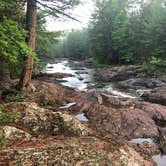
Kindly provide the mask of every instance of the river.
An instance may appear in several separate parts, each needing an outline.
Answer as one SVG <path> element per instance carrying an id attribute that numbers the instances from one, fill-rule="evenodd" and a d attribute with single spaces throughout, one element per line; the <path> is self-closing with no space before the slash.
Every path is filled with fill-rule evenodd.
<path id="1" fill-rule="evenodd" d="M 141 89 L 136 90 L 126 89 L 128 90 L 120 89 L 121 88 L 117 87 L 116 82 L 108 83 L 101 82 L 97 82 L 94 77 L 95 70 L 93 66 L 91 66 L 88 62 L 88 64 L 84 62 L 80 61 L 62 60 L 55 60 L 54 62 L 50 63 L 47 64 L 45 69 L 44 70 L 45 73 L 64 73 L 73 75 L 62 79 L 59 79 L 60 84 L 67 87 L 74 89 L 77 91 L 97 91 L 102 92 L 113 95 L 119 97 L 133 98 L 137 98 L 141 95 L 142 91 Z"/>

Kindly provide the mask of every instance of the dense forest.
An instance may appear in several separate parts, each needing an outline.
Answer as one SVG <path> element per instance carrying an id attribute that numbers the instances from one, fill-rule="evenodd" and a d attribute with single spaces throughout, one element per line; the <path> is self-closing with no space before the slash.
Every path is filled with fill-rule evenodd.
<path id="1" fill-rule="evenodd" d="M 165 72 L 164 68 L 166 67 L 166 38 L 165 34 L 166 26 L 166 4 L 165 0 L 151 0 L 147 1 L 137 0 L 123 0 L 125 1 L 117 0 L 105 0 L 101 1 L 96 1 L 96 8 L 92 16 L 91 21 L 88 28 L 81 30 L 73 31 L 67 34 L 62 41 L 60 41 L 56 47 L 55 52 L 55 56 L 61 56 L 77 58 L 90 58 L 97 64 L 112 64 L 116 65 L 123 64 L 141 64 L 147 74 L 154 73 L 156 72 L 156 68 L 160 70 L 157 74 Z"/>

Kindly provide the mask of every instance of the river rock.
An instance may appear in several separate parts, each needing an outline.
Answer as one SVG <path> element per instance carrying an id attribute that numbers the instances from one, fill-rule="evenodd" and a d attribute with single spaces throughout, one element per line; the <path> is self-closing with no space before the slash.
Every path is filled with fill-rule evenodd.
<path id="1" fill-rule="evenodd" d="M 88 93 L 75 94 L 73 99 L 77 104 L 77 106 L 81 107 L 81 112 L 85 113 L 86 116 L 91 124 L 98 130 L 104 133 L 112 133 L 112 134 L 130 138 L 155 137 L 159 135 L 158 131 L 158 127 L 155 121 L 156 119 L 166 121 L 166 107 L 156 104 L 145 102 L 141 100 L 131 99 L 117 98 L 110 95 L 103 94 L 103 93 L 90 92 Z"/>
<path id="2" fill-rule="evenodd" d="M 142 98 L 146 101 L 152 102 L 155 103 L 161 104 L 166 106 L 166 85 L 158 88 L 156 88 L 154 89 L 149 92 L 145 92 L 142 96 Z"/>
<path id="3" fill-rule="evenodd" d="M 95 77 L 97 81 L 109 82 L 114 81 L 121 81 L 126 80 L 131 78 L 136 77 L 140 70 L 140 67 L 136 66 L 122 66 L 118 67 L 109 67 L 96 69 Z"/>
<path id="4" fill-rule="evenodd" d="M 103 93 L 89 92 L 90 93 L 82 92 L 75 92 L 70 90 L 66 90 L 54 84 L 40 82 L 38 81 L 33 83 L 37 88 L 36 92 L 32 93 L 30 97 L 34 100 L 34 99 L 40 104 L 41 99 L 45 102 L 45 106 L 51 106 L 59 108 L 60 106 L 73 102 L 77 104 L 73 107 L 65 110 L 66 111 L 78 113 L 79 112 L 85 113 L 85 115 L 88 119 L 90 124 L 91 124 L 96 128 L 103 132 L 107 132 L 125 137 L 130 137 L 134 138 L 141 137 L 153 137 L 158 136 L 158 127 L 156 124 L 156 120 L 161 120 L 166 121 L 166 107 L 156 104 L 149 103 L 142 100 L 119 98 L 109 95 Z M 57 105 L 59 99 L 63 104 Z M 46 96 L 43 98 L 41 97 Z"/>
<path id="5" fill-rule="evenodd" d="M 1 138 L 3 135 L 5 142 L 6 145 L 4 146 L 17 146 L 17 145 L 22 143 L 25 142 L 32 141 L 36 140 L 36 138 L 32 136 L 32 135 L 25 131 L 24 131 L 12 126 L 1 126 L 0 128 L 0 132 Z"/>
<path id="6" fill-rule="evenodd" d="M 59 80 L 67 77 L 71 77 L 75 75 L 64 73 L 46 73 L 40 72 L 39 74 L 33 75 L 33 77 L 32 78 L 37 80 L 44 81 L 52 83 L 57 83 L 61 81 Z"/>
<path id="7" fill-rule="evenodd" d="M 128 89 L 126 88 L 133 89 L 153 89 L 157 87 L 160 87 L 166 85 L 166 83 L 159 79 L 155 78 L 134 78 L 130 79 L 123 81 L 118 82 L 118 83 L 121 88 Z"/>
<path id="8" fill-rule="evenodd" d="M 36 88 L 35 92 L 30 93 L 25 101 L 31 102 L 35 102 L 39 104 L 41 106 L 53 106 L 55 108 L 61 105 L 62 105 L 66 104 L 65 97 L 65 95 L 68 90 L 65 89 L 55 84 L 50 83 L 42 81 L 36 81 L 36 80 L 32 82 L 35 88 Z"/>
<path id="9" fill-rule="evenodd" d="M 78 135 L 76 136 L 84 135 L 88 135 L 90 132 L 86 127 L 77 120 L 74 116 L 59 112 L 55 112 L 39 107 L 38 107 L 36 103 L 24 102 L 20 102 L 22 103 L 14 103 L 6 104 L 4 105 L 4 109 L 14 113 L 18 114 L 18 118 L 10 120 L 11 119 L 6 119 L 5 121 L 1 122 L 0 123 L 4 124 L 10 124 L 10 125 L 27 132 L 35 136 L 37 136 L 41 134 L 48 135 L 56 135 L 64 131 L 70 135 Z"/>
<path id="10" fill-rule="evenodd" d="M 57 100 L 66 101 L 68 103 L 73 102 L 77 104 L 71 109 L 69 107 L 69 111 L 83 112 L 88 119 L 91 124 L 102 131 L 112 133 L 118 135 L 129 137 L 153 137 L 158 136 L 158 127 L 155 122 L 156 119 L 162 120 L 166 120 L 166 107 L 156 104 L 145 102 L 140 100 L 119 98 L 101 93 L 91 92 L 87 93 L 83 92 L 76 92 L 68 90 L 64 90 L 64 89 L 54 84 L 44 83 L 39 81 L 34 83 L 36 85 L 37 89 L 40 93 L 36 92 L 31 95 L 32 99 L 37 101 L 39 104 L 41 100 L 46 103 L 44 105 L 54 106 L 58 103 Z M 59 107 L 67 103 L 61 103 Z M 42 99 L 43 95 L 46 97 Z M 40 101 L 37 100 L 40 99 Z"/>

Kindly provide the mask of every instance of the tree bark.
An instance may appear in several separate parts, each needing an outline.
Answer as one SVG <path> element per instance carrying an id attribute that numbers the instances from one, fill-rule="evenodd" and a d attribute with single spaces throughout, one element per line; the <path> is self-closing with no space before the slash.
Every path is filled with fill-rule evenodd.
<path id="1" fill-rule="evenodd" d="M 27 7 L 26 20 L 26 24 L 28 33 L 27 40 L 28 45 L 32 51 L 33 52 L 35 51 L 36 33 L 36 19 L 37 7 L 36 0 L 27 0 Z M 28 91 L 30 86 L 32 73 L 33 69 L 34 60 L 32 55 L 29 55 L 29 56 L 25 58 L 25 65 L 22 72 L 19 84 L 19 89 L 23 91 Z"/>
<path id="2" fill-rule="evenodd" d="M 4 84 L 9 83 L 10 83 L 11 79 L 10 78 L 10 74 L 9 67 L 8 62 L 7 64 L 4 60 L 0 60 L 0 67 L 1 65 L 0 70 L 0 82 Z"/>

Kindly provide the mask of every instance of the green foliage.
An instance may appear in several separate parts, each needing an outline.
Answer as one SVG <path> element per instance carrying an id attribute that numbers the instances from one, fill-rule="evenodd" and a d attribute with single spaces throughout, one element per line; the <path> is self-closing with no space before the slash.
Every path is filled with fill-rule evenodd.
<path id="1" fill-rule="evenodd" d="M 4 20 L 3 19 L 5 16 L 8 20 L 9 19 L 16 21 L 21 21 L 21 19 L 24 14 L 25 8 L 24 10 L 25 2 L 27 1 L 23 0 L 0 0 L 0 20 Z"/>
<path id="2" fill-rule="evenodd" d="M 19 59 L 21 55 L 30 55 L 31 51 L 30 50 L 25 42 L 26 32 L 18 26 L 18 24 L 14 21 L 4 18 L 0 25 L 0 53 L 1 57 L 0 58 L 8 62 L 13 63 L 18 63 Z"/>
<path id="3" fill-rule="evenodd" d="M 36 54 L 41 57 L 41 56 L 44 57 L 54 57 L 55 55 L 54 49 L 58 41 L 58 37 L 59 37 L 61 33 L 59 32 L 48 32 L 45 27 L 46 27 L 46 24 L 45 13 L 41 12 L 38 12 L 37 17 L 37 31 L 36 48 Z"/>
<path id="4" fill-rule="evenodd" d="M 0 123 L 13 122 L 16 120 L 18 120 L 20 118 L 20 114 L 13 112 L 11 112 L 11 111 L 4 108 L 2 104 L 0 107 Z"/>
<path id="5" fill-rule="evenodd" d="M 153 56 L 150 61 L 143 63 L 143 74 L 153 76 L 161 75 L 166 73 L 166 60 L 163 60 L 159 58 L 157 58 Z"/>
<path id="6" fill-rule="evenodd" d="M 91 52 L 94 58 L 97 63 L 106 64 L 131 64 L 143 64 L 145 70 L 149 70 L 149 74 L 153 71 L 157 70 L 157 72 L 156 73 L 164 73 L 165 60 L 166 52 L 166 5 L 165 0 L 157 0 L 155 1 L 151 0 L 146 2 L 137 0 L 136 1 L 126 0 L 123 1 L 119 0 L 103 0 L 101 1 L 97 1 L 96 6 L 96 10 L 93 15 L 93 19 L 90 25 L 89 29 Z M 161 62 L 157 61 L 155 65 L 153 55 L 157 55 L 157 59 Z M 137 8 L 134 7 L 137 6 Z M 160 72 L 158 70 L 161 70 Z"/>
<path id="7" fill-rule="evenodd" d="M 0 115 L 0 122 L 3 123 L 9 122 L 13 122 L 21 117 L 19 116 L 21 115 L 11 112 L 1 112 Z"/>
<path id="8" fill-rule="evenodd" d="M 92 52 L 95 57 L 100 63 L 111 64 L 116 63 L 117 65 L 120 61 L 120 57 L 123 53 L 124 55 L 124 51 L 126 48 L 126 42 L 125 44 L 124 40 L 126 37 L 125 30 L 126 32 L 127 17 L 125 7 L 126 9 L 126 1 L 109 0 L 107 1 L 102 1 L 102 3 L 97 4 L 97 9 L 95 13 L 93 15 L 93 20 L 91 24 L 90 31 L 90 40 L 92 51 Z"/>
<path id="9" fill-rule="evenodd" d="M 8 94 L 5 98 L 5 102 L 20 102 L 24 100 L 25 98 L 26 97 L 22 94 L 16 94 L 18 95 L 12 94 Z"/>
<path id="10" fill-rule="evenodd" d="M 3 147 L 6 143 L 6 139 L 4 135 L 1 135 L 0 138 L 0 149 L 4 148 Z"/>
<path id="11" fill-rule="evenodd" d="M 59 42 L 55 49 L 55 55 L 58 57 L 65 57 L 77 59 L 84 59 L 88 57 L 90 57 L 90 53 L 89 38 L 87 30 L 83 30 L 79 31 L 80 30 L 74 31 L 73 29 L 73 31 L 69 33 L 64 37 L 62 41 Z"/>

